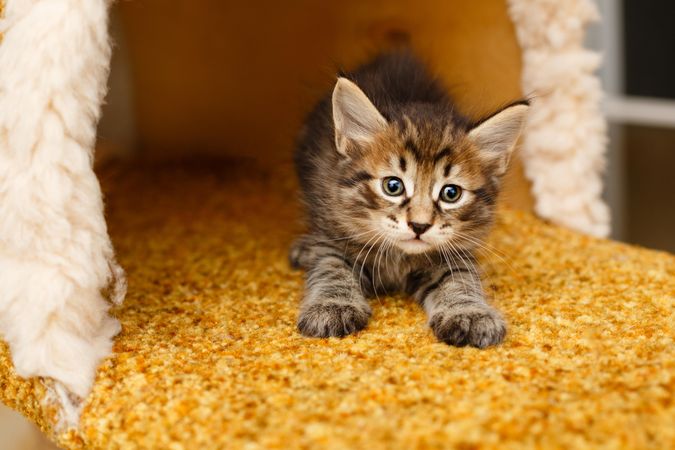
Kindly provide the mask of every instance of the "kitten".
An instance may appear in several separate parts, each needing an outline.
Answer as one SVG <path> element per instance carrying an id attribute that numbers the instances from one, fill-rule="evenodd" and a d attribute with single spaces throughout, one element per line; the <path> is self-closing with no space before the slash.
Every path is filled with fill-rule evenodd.
<path id="1" fill-rule="evenodd" d="M 290 256 L 292 265 L 307 270 L 305 291 L 299 314 L 298 327 L 303 335 L 318 337 L 343 336 L 364 329 L 372 313 L 367 298 L 381 294 L 403 291 L 412 296 L 426 310 L 429 325 L 439 340 L 455 346 L 469 345 L 481 348 L 500 343 L 505 336 L 506 326 L 501 314 L 486 302 L 472 252 L 486 235 L 492 223 L 500 180 L 506 170 L 510 154 L 528 110 L 527 101 L 516 102 L 477 122 L 473 122 L 457 113 L 450 98 L 441 86 L 411 54 L 403 52 L 382 55 L 355 71 L 339 77 L 331 96 L 320 102 L 309 116 L 299 140 L 295 160 L 307 213 L 309 232 L 294 243 Z"/>

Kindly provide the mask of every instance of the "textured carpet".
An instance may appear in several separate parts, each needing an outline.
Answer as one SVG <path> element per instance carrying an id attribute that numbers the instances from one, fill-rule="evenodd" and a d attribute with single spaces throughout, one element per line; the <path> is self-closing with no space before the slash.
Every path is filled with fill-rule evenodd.
<path id="1" fill-rule="evenodd" d="M 435 341 L 418 306 L 404 297 L 374 299 L 371 325 L 354 337 L 324 340 L 303 338 L 294 329 L 303 275 L 288 268 L 285 252 L 300 227 L 293 179 L 288 168 L 266 171 L 247 163 L 210 163 L 106 168 L 102 173 L 111 232 L 121 261 L 129 273 L 129 294 L 125 304 L 114 311 L 124 327 L 111 357 L 101 368 L 77 432 L 57 433 L 53 430 L 54 408 L 40 406 L 44 390 L 39 382 L 19 380 L 11 370 L 6 346 L 0 345 L 0 399 L 34 420 L 64 448 L 401 448 L 674 448 L 675 440 L 674 372 L 675 256 L 586 237 L 544 223 L 524 213 L 503 211 L 489 243 L 501 256 L 488 252 L 482 257 L 485 285 L 510 322 L 505 345 L 485 350 L 450 347 Z"/>

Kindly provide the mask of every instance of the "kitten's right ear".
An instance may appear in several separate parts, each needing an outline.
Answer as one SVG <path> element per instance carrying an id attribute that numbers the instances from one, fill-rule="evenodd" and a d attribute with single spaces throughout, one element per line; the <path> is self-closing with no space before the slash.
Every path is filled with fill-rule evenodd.
<path id="1" fill-rule="evenodd" d="M 346 156 L 350 142 L 361 144 L 372 142 L 376 134 L 383 130 L 388 125 L 386 120 L 359 87 L 348 79 L 340 77 L 335 86 L 332 97 L 333 116 L 335 131 L 335 141 L 338 152 Z"/>

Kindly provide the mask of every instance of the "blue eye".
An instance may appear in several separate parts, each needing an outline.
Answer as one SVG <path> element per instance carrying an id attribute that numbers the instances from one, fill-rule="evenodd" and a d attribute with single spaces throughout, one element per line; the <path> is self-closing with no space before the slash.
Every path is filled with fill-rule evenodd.
<path id="1" fill-rule="evenodd" d="M 402 180 L 396 177 L 387 177 L 382 180 L 382 188 L 385 193 L 390 196 L 399 196 L 403 194 L 405 190 Z"/>
<path id="2" fill-rule="evenodd" d="M 443 186 L 441 190 L 440 195 L 440 199 L 445 202 L 449 203 L 453 203 L 458 201 L 461 197 L 462 193 L 462 187 L 452 184 Z"/>

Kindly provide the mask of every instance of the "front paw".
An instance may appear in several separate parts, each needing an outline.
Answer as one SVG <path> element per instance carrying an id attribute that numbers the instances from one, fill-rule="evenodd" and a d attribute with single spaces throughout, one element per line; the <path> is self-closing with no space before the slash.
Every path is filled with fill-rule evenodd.
<path id="1" fill-rule="evenodd" d="M 437 312 L 430 318 L 429 323 L 436 337 L 441 341 L 454 346 L 463 346 L 468 345 L 479 348 L 483 348 L 501 343 L 506 335 L 506 325 L 499 312 L 487 305 L 477 304 L 458 309 L 450 308 L 446 310 Z"/>
<path id="2" fill-rule="evenodd" d="M 300 313 L 298 324 L 298 329 L 303 335 L 311 337 L 342 337 L 356 332 L 365 328 L 371 315 L 371 309 L 367 304 L 339 303 L 318 303 L 303 309 Z"/>
<path id="3" fill-rule="evenodd" d="M 288 259 L 290 265 L 292 269 L 299 269 L 303 267 L 302 261 L 302 257 L 305 252 L 304 243 L 304 238 L 299 238 L 293 242 L 289 251 Z"/>
<path id="4" fill-rule="evenodd" d="M 308 235 L 304 235 L 297 238 L 291 245 L 288 257 L 291 268 L 296 269 L 307 269 L 310 267 L 310 263 L 316 256 L 312 246 L 314 240 Z"/>

